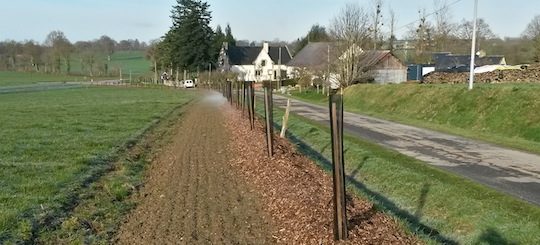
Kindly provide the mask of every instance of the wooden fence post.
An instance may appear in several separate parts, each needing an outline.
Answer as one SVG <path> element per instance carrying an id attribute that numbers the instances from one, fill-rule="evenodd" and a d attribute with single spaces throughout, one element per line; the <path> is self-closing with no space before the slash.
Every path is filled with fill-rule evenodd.
<path id="1" fill-rule="evenodd" d="M 283 117 L 282 126 L 280 137 L 283 138 L 285 137 L 286 133 L 289 116 L 290 109 L 291 103 L 289 98 L 287 101 L 287 105 L 286 109 L 285 114 Z"/>
<path id="2" fill-rule="evenodd" d="M 267 82 L 264 87 L 264 91 L 265 111 L 265 115 L 267 142 L 268 153 L 269 157 L 273 157 L 273 109 L 272 90 L 272 86 L 271 82 Z"/>
<path id="3" fill-rule="evenodd" d="M 344 168 L 343 145 L 343 96 L 341 92 L 333 91 L 329 98 L 330 120 L 331 127 L 332 147 L 333 177 L 333 186 L 334 194 L 333 198 L 334 208 L 334 238 L 338 241 L 347 239 L 347 226 L 345 190 L 345 177 Z"/>

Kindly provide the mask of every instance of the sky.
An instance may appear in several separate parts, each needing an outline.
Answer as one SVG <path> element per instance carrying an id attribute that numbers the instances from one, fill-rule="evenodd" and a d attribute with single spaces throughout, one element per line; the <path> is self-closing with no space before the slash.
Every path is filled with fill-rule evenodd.
<path id="1" fill-rule="evenodd" d="M 135 39 L 146 41 L 158 38 L 168 31 L 171 25 L 170 12 L 176 0 L 0 0 L 0 40 L 35 40 L 42 43 L 49 31 L 62 30 L 70 41 L 94 40 L 105 34 L 116 40 Z M 234 36 L 239 40 L 245 39 L 258 41 L 265 40 L 278 40 L 291 41 L 305 35 L 313 24 L 328 25 L 333 17 L 348 3 L 357 3 L 365 8 L 370 8 L 370 0 L 214 0 L 206 0 L 211 6 L 213 19 L 212 26 L 230 24 Z M 495 34 L 501 37 L 519 37 L 533 17 L 540 14 L 540 0 L 524 0 L 518 3 L 506 0 L 479 0 L 479 17 L 485 19 Z M 398 38 L 408 30 L 406 25 L 419 19 L 418 10 L 424 7 L 428 14 L 434 11 L 433 0 L 383 0 L 383 18 L 387 18 L 389 6 L 395 10 L 398 28 Z M 450 10 L 453 22 L 459 22 L 464 19 L 472 20 L 474 0 L 447 0 L 451 5 Z"/>

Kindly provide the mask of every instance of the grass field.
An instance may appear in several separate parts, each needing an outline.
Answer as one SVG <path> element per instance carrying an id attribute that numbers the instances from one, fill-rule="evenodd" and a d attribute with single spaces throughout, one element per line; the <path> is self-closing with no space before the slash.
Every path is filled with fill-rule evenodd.
<path id="1" fill-rule="evenodd" d="M 540 153 L 540 99 L 540 85 L 512 84 L 477 85 L 473 91 L 468 91 L 465 86 L 445 85 L 410 85 L 359 85 L 351 87 L 345 90 L 344 102 L 345 110 L 352 112 L 356 112 L 381 118 L 449 133 L 482 140 L 514 148 Z M 311 91 L 300 93 L 293 93 L 294 97 L 304 100 L 326 105 L 326 97 Z"/>
<path id="2" fill-rule="evenodd" d="M 109 64 L 109 72 L 116 72 L 121 67 L 124 78 L 128 78 L 130 72 L 131 70 L 132 76 L 140 76 L 151 72 L 151 62 L 145 58 L 145 51 L 117 51 L 111 55 L 111 60 Z M 71 58 L 71 72 L 78 74 L 82 74 L 89 75 L 82 71 L 82 65 L 79 57 L 75 56 Z M 99 62 L 103 64 L 107 63 L 107 56 L 103 54 L 99 54 L 96 58 Z"/>
<path id="3" fill-rule="evenodd" d="M 516 199 L 465 179 L 432 167 L 422 162 L 371 143 L 347 136 L 344 141 L 348 189 L 371 199 L 380 209 L 393 215 L 402 221 L 403 225 L 425 239 L 430 244 L 540 244 L 540 208 Z M 331 159 L 330 133 L 327 125 L 321 125 L 310 120 L 292 114 L 290 118 L 288 138 L 299 147 L 300 151 L 316 160 L 326 170 L 330 169 L 331 163 L 326 159 Z M 275 109 L 274 119 L 282 118 L 283 113 L 282 109 Z M 262 103 L 258 103 L 258 112 L 263 114 Z"/>
<path id="4" fill-rule="evenodd" d="M 22 72 L 0 71 L 0 86 L 16 86 L 25 85 L 48 82 L 72 82 L 89 81 L 90 77 L 86 73 L 82 71 L 80 58 L 76 57 L 72 57 L 71 62 L 71 71 L 72 75 L 39 73 L 33 72 Z M 129 74 L 131 73 L 133 79 L 150 74 L 151 64 L 145 57 L 144 51 L 118 51 L 111 56 L 109 67 L 110 72 L 114 72 L 115 76 L 98 77 L 94 78 L 95 80 L 104 79 L 119 79 L 117 73 L 118 69 L 122 68 L 123 79 L 129 79 Z M 96 58 L 104 62 L 108 59 L 104 54 Z M 61 70 L 65 70 L 64 66 Z"/>
<path id="5" fill-rule="evenodd" d="M 50 222 L 51 214 L 61 213 L 72 204 L 74 198 L 79 190 L 89 184 L 111 165 L 119 149 L 139 135 L 143 129 L 175 108 L 183 105 L 194 98 L 194 94 L 174 90 L 162 89 L 79 88 L 74 89 L 27 93 L 16 93 L 0 95 L 0 126 L 0 137 L 2 141 L 0 148 L 0 241 L 17 239 L 28 240 L 36 232 L 35 225 L 41 222 Z"/>

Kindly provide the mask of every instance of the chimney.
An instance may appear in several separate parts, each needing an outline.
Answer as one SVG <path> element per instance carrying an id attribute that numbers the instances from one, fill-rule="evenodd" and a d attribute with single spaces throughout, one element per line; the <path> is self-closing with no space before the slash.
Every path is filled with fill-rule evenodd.
<path id="1" fill-rule="evenodd" d="M 269 46 L 268 42 L 264 42 L 263 45 L 263 51 L 266 53 L 270 52 L 269 51 Z"/>
<path id="2" fill-rule="evenodd" d="M 226 51 L 228 51 L 229 44 L 227 43 L 229 42 L 223 42 L 223 49 Z"/>

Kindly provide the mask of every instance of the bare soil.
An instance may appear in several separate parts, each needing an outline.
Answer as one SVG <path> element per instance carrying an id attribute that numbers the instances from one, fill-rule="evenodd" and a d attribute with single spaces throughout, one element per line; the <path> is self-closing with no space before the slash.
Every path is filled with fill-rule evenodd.
<path id="1" fill-rule="evenodd" d="M 308 158 L 296 152 L 293 145 L 281 138 L 276 141 L 276 155 L 272 158 L 266 157 L 263 125 L 258 121 L 255 130 L 250 130 L 248 120 L 227 104 L 219 103 L 214 93 L 211 99 L 204 99 L 184 116 L 173 131 L 174 136 L 171 143 L 158 152 L 147 172 L 146 183 L 138 195 L 134 197 L 139 204 L 124 222 L 115 240 L 119 244 L 333 244 L 332 221 L 332 178 L 318 167 Z M 405 233 L 395 220 L 379 211 L 369 202 L 348 196 L 349 238 L 348 244 L 422 244 L 417 238 Z"/>
<path id="2" fill-rule="evenodd" d="M 267 219 L 259 206 L 256 195 L 245 188 L 246 184 L 230 170 L 228 149 L 230 137 L 223 124 L 223 116 L 219 111 L 216 101 L 205 101 L 191 108 L 175 129 L 172 142 L 157 155 L 147 172 L 146 182 L 140 193 L 135 198 L 139 204 L 123 224 L 116 239 L 117 244 L 259 244 L 272 243 L 273 239 L 270 235 L 270 226 L 266 221 Z"/>

